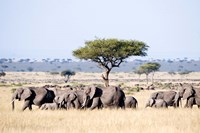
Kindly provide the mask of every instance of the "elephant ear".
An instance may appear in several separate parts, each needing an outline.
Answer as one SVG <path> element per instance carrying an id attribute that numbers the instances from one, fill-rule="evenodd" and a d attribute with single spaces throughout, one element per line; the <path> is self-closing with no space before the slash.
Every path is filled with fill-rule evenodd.
<path id="1" fill-rule="evenodd" d="M 95 86 L 91 86 L 91 87 L 86 88 L 85 92 L 87 96 L 88 95 L 90 98 L 91 100 L 93 98 L 96 92 L 96 87 Z"/>
<path id="2" fill-rule="evenodd" d="M 157 99 L 158 93 L 159 92 L 154 92 L 153 94 L 152 92 L 151 98 L 153 99 Z"/>
<path id="3" fill-rule="evenodd" d="M 26 88 L 27 89 L 23 89 L 23 91 L 21 95 L 21 98 L 19 99 L 24 100 L 30 97 L 32 93 L 30 89 Z"/>
<path id="4" fill-rule="evenodd" d="M 183 100 L 187 99 L 188 98 L 194 94 L 195 92 L 192 86 L 190 86 L 190 87 L 186 89 L 183 95 Z"/>
<path id="5" fill-rule="evenodd" d="M 70 93 L 70 95 L 69 93 L 67 97 L 65 97 L 65 101 L 74 101 L 77 97 L 77 95 L 73 93 Z"/>
<path id="6" fill-rule="evenodd" d="M 180 97 L 180 93 L 178 92 L 177 92 L 174 99 L 174 102 L 177 103 Z"/>
<path id="7" fill-rule="evenodd" d="M 155 102 L 155 99 L 150 99 L 149 102 L 151 108 Z"/>

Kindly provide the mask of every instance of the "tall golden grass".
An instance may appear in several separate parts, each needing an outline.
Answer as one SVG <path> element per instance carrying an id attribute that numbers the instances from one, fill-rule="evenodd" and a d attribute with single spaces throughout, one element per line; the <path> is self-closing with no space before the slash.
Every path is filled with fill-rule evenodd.
<path id="1" fill-rule="evenodd" d="M 113 110 L 106 109 L 98 110 L 64 110 L 48 111 L 40 110 L 35 106 L 32 111 L 26 110 L 23 113 L 21 110 L 23 103 L 22 101 L 16 101 L 16 107 L 15 111 L 11 111 L 11 91 L 12 87 L 0 87 L 0 132 L 3 133 L 58 133 L 111 133 L 128 133 L 132 132 L 141 133 L 200 133 L 200 111 L 196 106 L 192 109 L 179 108 L 177 109 L 170 107 L 167 109 L 162 109 L 144 108 L 145 104 L 148 99 L 150 94 L 155 91 L 142 91 L 133 93 L 133 96 L 138 100 L 139 104 L 138 109 L 134 110 L 130 109 L 121 110 L 123 109 Z"/>
<path id="2" fill-rule="evenodd" d="M 25 112 L 20 111 L 23 104 L 22 100 L 21 102 L 16 101 L 16 108 L 15 112 L 11 111 L 11 107 L 10 102 L 11 92 L 9 88 L 1 88 L 0 91 L 1 96 L 0 111 L 0 133 L 31 133 L 35 132 L 50 133 L 56 133 L 54 132 L 64 133 L 68 132 L 73 133 L 109 133 L 136 132 L 147 133 L 145 132 L 175 133 L 179 132 L 186 133 L 199 133 L 200 121 L 200 111 L 196 107 L 192 109 L 187 109 L 183 108 L 175 109 L 171 107 L 167 109 L 160 109 L 144 108 L 144 105 L 149 95 L 153 91 L 144 91 L 133 94 L 138 99 L 139 107 L 135 110 L 131 109 L 121 110 L 123 109 L 113 110 L 106 109 L 100 110 L 70 110 L 42 111 L 37 108 L 39 107 L 34 107 L 33 111 L 26 110 Z"/>

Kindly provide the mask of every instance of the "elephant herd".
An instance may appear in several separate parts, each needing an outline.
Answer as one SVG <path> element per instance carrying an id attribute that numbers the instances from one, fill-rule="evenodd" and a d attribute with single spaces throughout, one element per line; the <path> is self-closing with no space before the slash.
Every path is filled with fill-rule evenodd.
<path id="1" fill-rule="evenodd" d="M 20 88 L 15 91 L 12 96 L 12 110 L 14 110 L 14 100 L 20 100 L 18 101 L 24 100 L 24 104 L 21 110 L 25 110 L 27 108 L 32 111 L 32 105 L 38 106 L 42 110 L 70 109 L 74 108 L 75 109 L 87 109 L 85 108 L 92 109 L 98 108 L 96 109 L 107 108 L 123 108 L 121 109 L 130 108 L 137 108 L 139 102 L 132 96 L 126 96 L 122 89 L 118 87 L 113 86 L 105 87 L 98 87 L 93 85 L 91 86 L 86 86 L 79 88 L 75 88 L 67 87 L 64 89 L 53 88 L 45 86 L 43 87 L 36 87 Z M 192 108 L 195 104 L 200 108 L 200 89 L 194 87 L 190 85 L 186 86 L 181 84 L 181 89 L 178 91 L 160 91 L 152 93 L 149 98 L 147 102 L 145 107 L 166 108 L 169 106 L 177 107 L 181 104 L 181 99 L 186 99 L 186 103 L 185 107 L 189 107 Z"/>

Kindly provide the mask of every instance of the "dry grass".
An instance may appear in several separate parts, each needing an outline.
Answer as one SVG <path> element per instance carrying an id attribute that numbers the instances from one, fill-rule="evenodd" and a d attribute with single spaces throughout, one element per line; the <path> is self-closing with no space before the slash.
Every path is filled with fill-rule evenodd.
<path id="1" fill-rule="evenodd" d="M 11 110 L 11 87 L 0 87 L 0 132 L 3 133 L 33 133 L 31 132 L 53 133 L 57 132 L 62 133 L 70 132 L 71 133 L 120 133 L 124 132 L 153 133 L 190 133 L 199 133 L 200 121 L 200 110 L 196 107 L 192 109 L 187 109 L 183 108 L 175 109 L 171 107 L 167 109 L 155 109 L 149 108 L 145 109 L 144 106 L 149 96 L 153 91 L 141 91 L 137 93 L 136 92 L 132 95 L 138 99 L 139 104 L 139 108 L 135 110 L 130 109 L 122 110 L 112 110 L 106 109 L 89 111 L 91 110 L 74 110 L 42 111 L 37 108 L 39 107 L 34 107 L 32 112 L 28 110 L 21 112 L 20 110 L 22 106 L 23 102 L 16 101 L 16 109 L 13 113 Z"/>
<path id="2" fill-rule="evenodd" d="M 98 133 L 100 132 L 105 133 L 116 132 L 114 133 L 131 132 L 161 132 L 163 133 L 168 132 L 173 133 L 177 132 L 190 133 L 198 133 L 200 124 L 199 123 L 200 119 L 199 110 L 195 109 L 192 110 L 188 109 L 156 109 L 139 109 L 137 110 L 108 110 L 80 111 L 76 110 L 64 111 L 38 111 L 40 110 L 29 112 L 30 111 L 22 112 L 10 112 L 12 111 L 5 112 L 1 112 L 0 131 L 5 133 L 12 132 L 30 132 L 28 133 L 37 132 L 44 132 L 53 133 L 57 132 L 86 133 Z"/>

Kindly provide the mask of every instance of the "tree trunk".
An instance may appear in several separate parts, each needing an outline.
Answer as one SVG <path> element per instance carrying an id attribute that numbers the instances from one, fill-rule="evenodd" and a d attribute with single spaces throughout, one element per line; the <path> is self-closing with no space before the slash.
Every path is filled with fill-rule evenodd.
<path id="1" fill-rule="evenodd" d="M 107 70 L 105 73 L 105 75 L 102 74 L 103 82 L 104 80 L 105 87 L 108 87 L 109 85 L 109 76 L 110 70 Z"/>
<path id="2" fill-rule="evenodd" d="M 151 80 L 153 85 L 154 81 L 154 71 L 152 74 L 152 79 Z"/>
<path id="3" fill-rule="evenodd" d="M 67 83 L 69 80 L 70 76 L 68 75 L 65 79 L 65 83 Z"/>
<path id="4" fill-rule="evenodd" d="M 146 74 L 146 80 L 148 86 L 148 74 Z"/>

